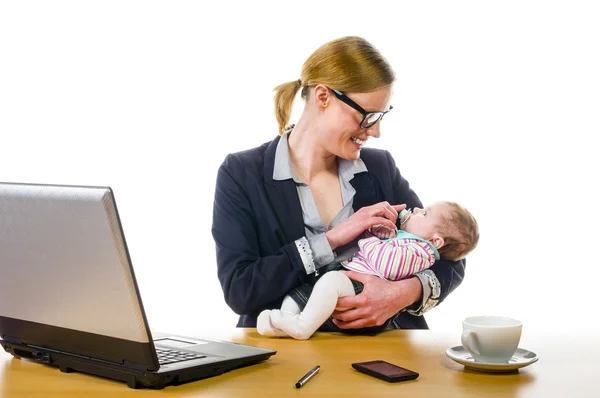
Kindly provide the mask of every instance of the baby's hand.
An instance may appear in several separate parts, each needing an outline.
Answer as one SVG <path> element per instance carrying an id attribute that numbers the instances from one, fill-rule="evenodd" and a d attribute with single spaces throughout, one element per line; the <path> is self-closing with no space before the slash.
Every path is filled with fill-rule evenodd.
<path id="1" fill-rule="evenodd" d="M 396 236 L 397 232 L 397 230 L 392 230 L 389 228 L 383 225 L 376 225 L 372 227 L 371 226 L 370 232 L 375 236 L 380 239 L 390 239 Z"/>

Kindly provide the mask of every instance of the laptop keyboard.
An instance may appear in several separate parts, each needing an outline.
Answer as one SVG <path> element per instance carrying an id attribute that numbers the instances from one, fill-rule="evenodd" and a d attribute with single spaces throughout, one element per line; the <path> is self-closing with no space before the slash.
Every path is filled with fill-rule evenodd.
<path id="1" fill-rule="evenodd" d="M 172 363 L 202 358 L 206 357 L 206 355 L 180 351 L 169 349 L 155 348 L 158 358 L 160 365 L 164 365 Z"/>

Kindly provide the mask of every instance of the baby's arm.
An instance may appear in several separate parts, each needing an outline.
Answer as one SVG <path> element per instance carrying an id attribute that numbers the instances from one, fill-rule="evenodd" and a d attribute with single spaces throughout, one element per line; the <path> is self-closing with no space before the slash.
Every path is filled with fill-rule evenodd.
<path id="1" fill-rule="evenodd" d="M 435 259 L 429 247 L 425 248 L 420 245 L 425 243 L 411 240 L 407 241 L 400 240 L 384 241 L 372 236 L 371 238 L 359 240 L 358 244 L 364 258 L 368 260 L 372 267 L 380 273 L 385 279 L 392 280 L 400 280 L 430 267 L 434 263 Z"/>
<path id="2" fill-rule="evenodd" d="M 380 239 L 390 239 L 396 236 L 397 232 L 390 229 L 382 225 L 374 225 L 366 230 L 360 237 L 360 239 L 366 239 L 372 237 L 376 237 Z"/>

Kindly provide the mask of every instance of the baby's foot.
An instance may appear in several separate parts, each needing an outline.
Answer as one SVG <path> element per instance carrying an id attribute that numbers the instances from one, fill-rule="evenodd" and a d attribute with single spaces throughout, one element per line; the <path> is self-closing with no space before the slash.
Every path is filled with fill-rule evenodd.
<path id="1" fill-rule="evenodd" d="M 259 315 L 257 319 L 257 329 L 258 333 L 264 336 L 273 337 L 284 337 L 289 336 L 285 332 L 273 326 L 271 322 L 270 316 L 271 312 L 270 310 L 263 310 Z"/>
<path id="2" fill-rule="evenodd" d="M 294 314 L 288 313 L 278 310 L 273 310 L 270 314 L 270 318 L 272 325 L 276 328 L 286 333 L 295 339 L 301 340 L 305 340 L 310 338 L 317 328 L 311 328 L 311 325 L 301 321 L 300 314 Z"/>

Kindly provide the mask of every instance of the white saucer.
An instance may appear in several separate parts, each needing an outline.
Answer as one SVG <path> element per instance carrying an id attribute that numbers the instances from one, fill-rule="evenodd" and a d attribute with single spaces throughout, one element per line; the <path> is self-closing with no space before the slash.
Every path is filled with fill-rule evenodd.
<path id="1" fill-rule="evenodd" d="M 469 369 L 482 372 L 492 372 L 496 373 L 501 372 L 511 372 L 536 362 L 539 358 L 535 353 L 524 349 L 518 348 L 513 356 L 507 363 L 476 362 L 468 351 L 461 345 L 446 350 L 446 355 L 453 360 L 463 365 Z"/>

